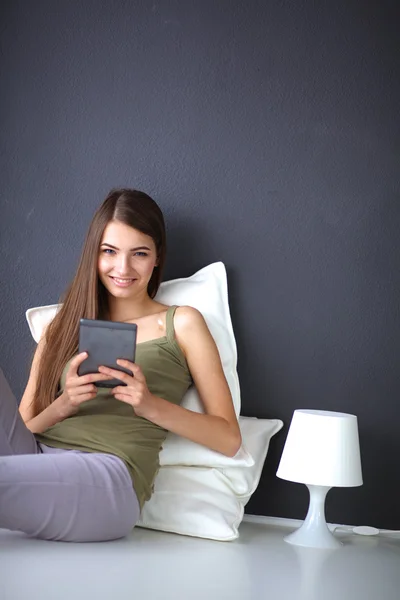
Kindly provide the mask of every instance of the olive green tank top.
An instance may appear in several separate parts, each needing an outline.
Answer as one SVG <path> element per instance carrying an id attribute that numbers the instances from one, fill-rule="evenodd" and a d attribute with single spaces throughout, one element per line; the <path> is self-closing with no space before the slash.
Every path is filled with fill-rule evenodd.
<path id="1" fill-rule="evenodd" d="M 159 468 L 159 454 L 167 434 L 167 430 L 135 414 L 131 406 L 114 398 L 108 388 L 99 388 L 95 398 L 82 404 L 77 413 L 49 428 L 45 432 L 35 435 L 38 441 L 52 447 L 113 454 L 124 461 L 132 478 L 133 485 L 141 507 L 151 496 L 154 480 Z M 166 335 L 162 337 L 137 344 L 135 362 L 142 368 L 148 388 L 151 393 L 175 404 L 180 404 L 185 393 L 191 384 L 192 380 L 184 355 L 175 337 L 173 321 L 176 306 L 170 306 L 166 314 Z M 59 386 L 64 389 L 66 374 L 70 360 L 64 369 Z"/>

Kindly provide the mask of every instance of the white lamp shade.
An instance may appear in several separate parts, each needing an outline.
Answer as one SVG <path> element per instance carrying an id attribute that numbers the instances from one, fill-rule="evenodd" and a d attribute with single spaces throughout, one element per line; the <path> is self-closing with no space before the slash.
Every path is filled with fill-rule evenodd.
<path id="1" fill-rule="evenodd" d="M 357 418 L 353 415 L 335 412 L 314 410 L 296 410 L 293 416 L 277 473 L 280 478 L 298 483 L 334 487 L 350 487 L 362 485 L 362 476 Z"/>

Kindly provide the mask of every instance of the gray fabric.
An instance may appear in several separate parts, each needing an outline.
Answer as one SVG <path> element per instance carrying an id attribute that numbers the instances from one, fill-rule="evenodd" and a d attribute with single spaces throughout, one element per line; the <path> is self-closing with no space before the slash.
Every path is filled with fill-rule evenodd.
<path id="1" fill-rule="evenodd" d="M 123 537 L 131 531 L 139 517 L 140 509 L 128 470 L 122 460 L 109 454 L 93 453 L 56 449 L 37 443 L 33 434 L 27 429 L 20 416 L 16 400 L 0 368 L 0 528 L 22 531 L 33 537 L 50 540 L 81 542 L 106 541 Z"/>

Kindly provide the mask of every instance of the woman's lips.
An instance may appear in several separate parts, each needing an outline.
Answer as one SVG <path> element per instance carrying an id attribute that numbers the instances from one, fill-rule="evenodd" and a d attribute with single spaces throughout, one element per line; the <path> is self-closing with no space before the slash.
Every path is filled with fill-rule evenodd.
<path id="1" fill-rule="evenodd" d="M 119 287 L 128 287 L 136 280 L 133 278 L 120 278 L 112 277 L 111 275 L 110 279 L 111 278 L 115 285 L 116 285 Z"/>

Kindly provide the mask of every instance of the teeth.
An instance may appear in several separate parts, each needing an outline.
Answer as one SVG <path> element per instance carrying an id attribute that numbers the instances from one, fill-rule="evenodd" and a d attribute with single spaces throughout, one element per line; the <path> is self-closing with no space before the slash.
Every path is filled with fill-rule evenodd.
<path id="1" fill-rule="evenodd" d="M 119 283 L 126 283 L 131 282 L 134 280 L 132 279 L 122 279 L 114 277 L 113 278 L 114 280 Z"/>

